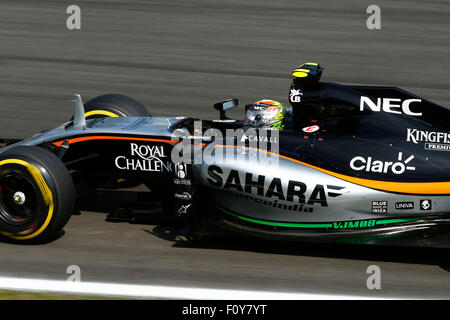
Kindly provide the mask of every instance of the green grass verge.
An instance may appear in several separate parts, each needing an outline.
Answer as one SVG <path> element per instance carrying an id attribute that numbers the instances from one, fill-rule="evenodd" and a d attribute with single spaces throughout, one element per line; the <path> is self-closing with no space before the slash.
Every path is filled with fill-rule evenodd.
<path id="1" fill-rule="evenodd" d="M 73 294 L 57 293 L 36 292 L 14 291 L 4 290 L 0 290 L 0 300 L 109 300 L 114 299 L 112 300 L 122 299 L 115 297 L 95 296 L 85 295 L 85 296 Z"/>

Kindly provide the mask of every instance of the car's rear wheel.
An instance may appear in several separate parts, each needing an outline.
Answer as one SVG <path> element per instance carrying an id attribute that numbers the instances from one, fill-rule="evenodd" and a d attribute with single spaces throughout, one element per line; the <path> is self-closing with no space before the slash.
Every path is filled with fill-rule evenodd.
<path id="1" fill-rule="evenodd" d="M 62 162 L 54 155 L 45 149 L 34 146 L 19 146 L 6 151 L 0 155 L 0 233 L 15 242 L 24 243 L 37 243 L 46 241 L 57 236 L 68 221 L 73 211 L 74 206 L 75 192 L 71 176 Z"/>
<path id="2" fill-rule="evenodd" d="M 85 114 L 85 118 L 89 119 L 105 117 L 120 117 L 141 116 L 146 117 L 151 116 L 146 107 L 134 99 L 130 97 L 124 95 L 118 94 L 106 94 L 94 98 L 90 100 L 84 104 Z"/>

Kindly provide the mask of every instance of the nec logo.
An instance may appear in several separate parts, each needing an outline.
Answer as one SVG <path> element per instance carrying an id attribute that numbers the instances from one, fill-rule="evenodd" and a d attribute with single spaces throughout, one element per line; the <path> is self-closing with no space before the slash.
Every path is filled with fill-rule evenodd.
<path id="1" fill-rule="evenodd" d="M 420 103 L 423 101 L 420 99 L 409 99 L 402 101 L 401 99 L 387 98 L 377 98 L 377 102 L 375 104 L 369 97 L 361 96 L 360 103 L 360 111 L 364 111 L 364 106 L 366 105 L 373 111 L 379 112 L 379 111 L 383 110 L 384 112 L 396 114 L 402 114 L 402 112 L 407 115 L 414 116 L 422 116 L 422 113 L 411 112 L 410 105 L 413 103 Z"/>

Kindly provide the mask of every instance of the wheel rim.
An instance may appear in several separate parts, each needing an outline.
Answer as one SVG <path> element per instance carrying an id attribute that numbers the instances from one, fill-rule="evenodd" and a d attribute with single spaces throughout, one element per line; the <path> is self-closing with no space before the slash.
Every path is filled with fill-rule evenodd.
<path id="1" fill-rule="evenodd" d="M 28 173 L 21 170 L 7 170 L 7 172 L 3 171 L 0 175 L 0 219 L 12 226 L 25 226 L 35 221 L 39 214 L 41 208 L 45 206 L 40 192 L 33 178 Z"/>

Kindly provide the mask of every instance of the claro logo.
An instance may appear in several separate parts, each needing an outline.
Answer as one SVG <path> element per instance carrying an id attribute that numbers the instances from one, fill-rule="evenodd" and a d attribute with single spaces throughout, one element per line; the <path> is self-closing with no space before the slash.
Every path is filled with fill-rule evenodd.
<path id="1" fill-rule="evenodd" d="M 364 170 L 368 172 L 381 173 L 389 173 L 391 172 L 397 175 L 400 175 L 404 173 L 408 170 L 410 171 L 414 171 L 415 167 L 407 165 L 415 158 L 414 155 L 412 155 L 403 161 L 403 153 L 399 152 L 397 162 L 389 161 L 374 160 L 371 156 L 366 158 L 361 156 L 354 157 L 350 162 L 350 166 L 353 170 L 360 171 Z"/>
<path id="2" fill-rule="evenodd" d="M 423 101 L 420 99 L 409 99 L 402 101 L 401 99 L 387 98 L 377 98 L 377 103 L 373 102 L 371 98 L 363 96 L 361 96 L 360 101 L 360 111 L 364 111 L 365 106 L 369 107 L 373 111 L 378 112 L 383 111 L 388 113 L 399 114 L 405 113 L 404 114 L 417 117 L 422 116 L 422 112 L 415 112 L 411 111 L 411 103 L 420 103 Z"/>

